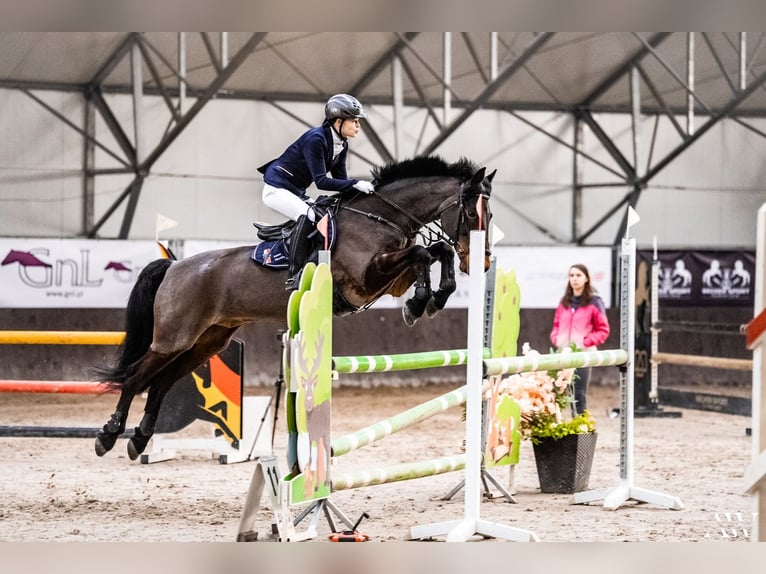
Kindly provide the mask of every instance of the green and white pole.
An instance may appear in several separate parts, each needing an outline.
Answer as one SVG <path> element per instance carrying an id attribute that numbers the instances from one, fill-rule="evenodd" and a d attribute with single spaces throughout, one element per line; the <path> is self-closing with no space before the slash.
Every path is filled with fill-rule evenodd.
<path id="1" fill-rule="evenodd" d="M 455 390 L 428 401 L 401 413 L 357 431 L 337 438 L 332 441 L 332 456 L 337 457 L 359 448 L 418 423 L 443 411 L 466 402 L 466 385 Z"/>
<path id="2" fill-rule="evenodd" d="M 369 470 L 362 470 L 351 472 L 342 472 L 334 471 L 332 479 L 332 490 L 337 491 L 426 477 L 456 471 L 465 468 L 465 454 L 459 454 L 435 459 L 401 464 Z"/>
<path id="3" fill-rule="evenodd" d="M 433 351 L 386 355 L 360 356 L 341 356 L 333 357 L 333 369 L 340 374 L 359 373 L 369 373 L 419 369 L 466 365 L 468 353 L 466 349 L 457 349 L 455 350 Z M 489 357 L 490 353 L 489 349 L 484 349 L 484 356 Z"/>
<path id="4" fill-rule="evenodd" d="M 621 349 L 607 350 L 549 354 L 515 357 L 492 358 L 484 360 L 484 376 L 513 374 L 517 373 L 556 370 L 585 367 L 618 365 L 625 364 L 628 360 L 628 351 Z"/>

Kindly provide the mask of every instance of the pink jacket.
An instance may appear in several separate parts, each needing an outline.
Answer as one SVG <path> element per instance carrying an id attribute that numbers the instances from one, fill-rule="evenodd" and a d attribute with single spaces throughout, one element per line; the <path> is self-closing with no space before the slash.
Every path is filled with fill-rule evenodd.
<path id="1" fill-rule="evenodd" d="M 580 349 L 593 349 L 604 343 L 610 333 L 610 329 L 606 315 L 602 310 L 604 305 L 595 294 L 590 303 L 576 308 L 572 307 L 564 307 L 561 303 L 557 307 L 550 336 L 551 343 L 558 349 L 570 346 L 573 342 Z"/>

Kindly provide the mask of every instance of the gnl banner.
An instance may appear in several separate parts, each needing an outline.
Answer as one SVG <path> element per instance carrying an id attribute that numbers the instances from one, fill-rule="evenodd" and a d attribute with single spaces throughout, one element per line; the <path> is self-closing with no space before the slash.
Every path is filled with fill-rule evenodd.
<path id="1" fill-rule="evenodd" d="M 162 256 L 154 241 L 84 240 L 55 239 L 42 238 L 38 239 L 0 239 L 0 308 L 124 308 L 139 272 L 151 261 Z"/>

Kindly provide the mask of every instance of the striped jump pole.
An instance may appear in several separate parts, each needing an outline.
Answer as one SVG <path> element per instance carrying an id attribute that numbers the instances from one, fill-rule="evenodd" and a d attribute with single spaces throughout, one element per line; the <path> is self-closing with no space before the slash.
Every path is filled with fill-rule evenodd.
<path id="1" fill-rule="evenodd" d="M 117 331 L 42 331 L 20 330 L 10 330 L 8 331 L 0 331 L 0 344 L 49 344 L 72 345 L 120 345 L 126 333 Z"/>
<path id="2" fill-rule="evenodd" d="M 427 477 L 459 470 L 465 468 L 465 454 L 458 454 L 430 460 L 399 464 L 372 470 L 362 470 L 351 472 L 333 472 L 332 481 L 332 491 L 344 490 Z"/>
<path id="3" fill-rule="evenodd" d="M 391 371 L 410 370 L 465 365 L 467 360 L 467 350 L 463 349 L 456 350 L 432 351 L 402 354 L 366 356 L 343 356 L 333 357 L 333 369 L 341 374 L 387 372 Z M 487 359 L 490 355 L 490 349 L 484 349 L 484 355 Z"/>
<path id="4" fill-rule="evenodd" d="M 484 370 L 485 376 L 510 374 L 528 372 L 555 370 L 586 367 L 618 365 L 625 364 L 628 359 L 627 351 L 620 349 L 615 350 L 591 351 L 549 354 L 515 357 L 492 358 L 484 360 Z"/>
<path id="5" fill-rule="evenodd" d="M 416 424 L 443 411 L 466 402 L 466 386 L 464 386 L 414 407 L 408 410 L 355 432 L 337 438 L 332 441 L 332 456 L 337 457 L 397 432 L 405 428 Z"/>

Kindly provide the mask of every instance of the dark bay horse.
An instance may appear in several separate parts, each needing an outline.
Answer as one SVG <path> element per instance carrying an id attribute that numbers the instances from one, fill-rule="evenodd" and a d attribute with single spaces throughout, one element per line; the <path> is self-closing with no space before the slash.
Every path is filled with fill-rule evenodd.
<path id="1" fill-rule="evenodd" d="M 450 164 L 435 156 L 412 159 L 373 170 L 375 193 L 368 195 L 353 193 L 339 198 L 336 215 L 337 238 L 331 258 L 334 287 L 333 314 L 341 315 L 365 308 L 384 295 L 402 296 L 414 283 L 416 293 L 403 306 L 403 319 L 410 326 L 425 313 L 432 315 L 443 308 L 449 295 L 455 291 L 454 254 L 458 254 L 460 271 L 468 272 L 470 231 L 488 227 L 491 220 L 489 201 L 493 174 L 465 159 Z M 143 269 L 132 291 L 126 309 L 125 339 L 119 350 L 116 365 L 99 371 L 101 381 L 121 390 L 116 409 L 96 439 L 96 452 L 100 457 L 113 448 L 118 436 L 124 432 L 130 405 L 136 394 L 149 390 L 144 415 L 128 445 L 128 454 L 133 461 L 142 453 L 152 435 L 162 400 L 173 384 L 215 354 L 225 349 L 240 325 L 260 319 L 285 320 L 289 292 L 284 289 L 288 273 L 259 266 L 251 260 L 252 245 L 204 252 L 179 261 L 158 258 Z M 440 284 L 437 291 L 431 289 L 430 266 L 438 260 L 441 264 Z M 490 253 L 488 240 L 483 255 L 488 269 Z M 423 245 L 417 244 L 418 233 L 424 238 Z M 422 230 L 428 224 L 432 225 L 426 234 Z"/>

